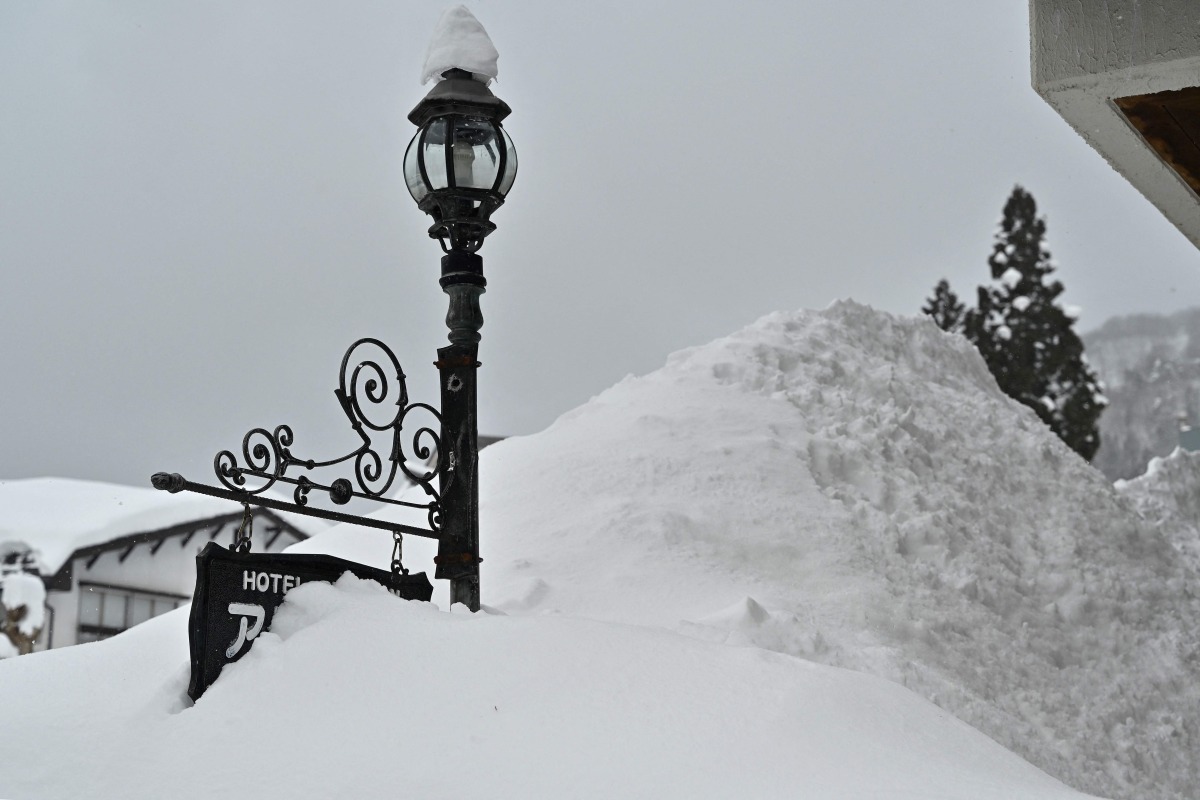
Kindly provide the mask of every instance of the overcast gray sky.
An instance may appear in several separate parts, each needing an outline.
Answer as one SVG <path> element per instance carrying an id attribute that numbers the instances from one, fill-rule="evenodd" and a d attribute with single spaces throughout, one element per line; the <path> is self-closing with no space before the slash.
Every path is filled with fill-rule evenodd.
<path id="1" fill-rule="evenodd" d="M 654 370 L 671 351 L 722 336 L 774 309 L 818 308 L 845 296 L 890 312 L 914 314 L 941 276 L 966 296 L 986 277 L 991 237 L 1007 194 L 1018 181 L 1033 193 L 1046 217 L 1067 303 L 1083 306 L 1083 331 L 1118 313 L 1171 311 L 1200 303 L 1200 254 L 1036 96 L 1029 84 L 1026 2 L 831 0 L 772 2 L 590 2 L 483 0 L 469 4 L 501 52 L 497 93 L 515 109 L 506 124 L 520 154 L 520 174 L 487 244 L 480 400 L 483 433 L 531 433 L 626 375 Z M 428 41 L 445 1 L 122 2 L 0 3 L 0 377 L 0 478 L 58 475 L 146 485 L 149 474 L 164 467 L 207 482 L 216 450 L 237 445 L 248 427 L 290 423 L 300 452 L 325 458 L 354 444 L 332 395 L 342 351 L 357 337 L 371 334 L 392 344 L 408 371 L 413 399 L 436 402 L 433 351 L 445 341 L 437 247 L 404 187 L 399 164 L 413 129 L 405 115 L 425 93 L 417 81 Z"/>

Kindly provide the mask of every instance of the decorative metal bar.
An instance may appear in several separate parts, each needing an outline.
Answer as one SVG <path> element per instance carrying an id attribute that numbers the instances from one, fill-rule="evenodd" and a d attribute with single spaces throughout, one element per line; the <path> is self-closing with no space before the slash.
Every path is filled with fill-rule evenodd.
<path id="1" fill-rule="evenodd" d="M 429 404 L 409 402 L 405 375 L 393 352 L 379 340 L 366 337 L 353 343 L 342 358 L 338 387 L 333 391 L 360 444 L 351 451 L 325 460 L 298 457 L 292 450 L 296 438 L 288 425 L 252 429 L 243 436 L 240 459 L 230 450 L 221 450 L 214 459 L 214 471 L 221 488 L 194 483 L 172 473 L 158 473 L 151 479 L 156 488 L 174 492 L 185 490 L 319 518 L 440 539 L 443 520 L 442 492 L 454 483 L 455 456 L 441 446 L 442 414 Z M 324 493 L 333 505 L 344 505 L 357 498 L 426 512 L 428 529 L 382 521 L 309 506 L 309 495 L 313 492 Z M 399 480 L 420 487 L 428 499 L 424 503 L 387 497 Z M 353 464 L 353 479 L 343 476 L 324 483 L 313 479 L 308 472 Z M 266 498 L 262 493 L 279 483 L 293 487 L 293 503 Z M 403 430 L 411 415 L 426 414 L 433 423 Z M 422 466 L 411 467 L 405 453 L 405 437 L 411 434 L 409 451 Z M 305 474 L 287 475 L 292 468 L 303 470 Z"/>
<path id="2" fill-rule="evenodd" d="M 299 493 L 302 498 L 306 498 L 307 494 L 315 489 L 334 495 L 340 491 L 336 480 L 330 485 L 322 485 L 304 476 L 294 478 L 284 475 L 278 475 L 248 468 L 241 468 L 240 472 L 243 477 L 248 476 L 261 478 L 275 482 L 286 483 L 297 487 L 294 494 Z M 429 510 L 429 503 L 419 503 L 383 497 L 377 497 L 367 494 L 350 490 L 346 502 L 351 498 L 367 499 L 377 502 L 409 508 L 424 510 Z M 343 457 L 336 462 L 328 462 L 324 464 L 317 462 L 303 462 L 314 463 L 314 468 L 320 468 L 331 463 L 339 463 L 348 459 Z M 332 502 L 340 503 L 341 494 L 331 498 Z"/>
<path id="3" fill-rule="evenodd" d="M 330 521 L 348 523 L 393 532 L 397 531 L 436 540 L 441 538 L 440 534 L 434 531 L 403 524 L 384 521 L 290 503 L 272 498 L 253 495 L 246 492 L 230 490 L 195 483 L 176 473 L 157 473 L 150 479 L 155 488 L 173 493 L 187 491 L 230 500 L 236 502 L 325 519 Z"/>

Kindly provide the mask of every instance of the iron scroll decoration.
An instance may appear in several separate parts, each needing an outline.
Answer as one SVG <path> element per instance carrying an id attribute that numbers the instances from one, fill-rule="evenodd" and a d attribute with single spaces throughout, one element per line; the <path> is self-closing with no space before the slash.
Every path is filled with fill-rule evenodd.
<path id="1" fill-rule="evenodd" d="M 333 390 L 341 408 L 361 441 L 356 448 L 335 458 L 320 460 L 299 457 L 293 450 L 295 435 L 289 425 L 252 429 L 243 436 L 240 458 L 231 450 L 222 450 L 214 457 L 214 471 L 221 488 L 194 483 L 175 473 L 156 473 L 151 480 L 155 488 L 171 492 L 189 491 L 326 519 L 439 539 L 442 526 L 442 496 L 434 480 L 445 473 L 444 489 L 454 481 L 454 458 L 440 443 L 441 412 L 426 403 L 409 403 L 405 374 L 392 350 L 376 338 L 361 338 L 349 347 L 342 359 L 338 389 Z M 311 506 L 308 497 L 314 492 L 324 493 L 332 505 L 343 506 L 357 498 L 426 512 L 427 529 Z M 424 503 L 388 497 L 401 478 L 411 485 L 420 486 L 427 498 Z M 353 466 L 352 478 L 341 476 L 323 483 L 307 474 L 348 464 Z M 281 483 L 292 487 L 293 504 L 263 494 Z M 420 413 L 431 415 L 437 428 L 425 424 L 406 430 L 405 426 Z M 409 461 L 408 454 L 418 459 L 419 468 Z M 305 474 L 288 474 L 299 469 Z"/>

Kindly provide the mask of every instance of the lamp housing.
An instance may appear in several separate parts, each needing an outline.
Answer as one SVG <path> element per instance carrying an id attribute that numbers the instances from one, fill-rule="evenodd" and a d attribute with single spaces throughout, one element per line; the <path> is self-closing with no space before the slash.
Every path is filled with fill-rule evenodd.
<path id="1" fill-rule="evenodd" d="M 508 105 L 494 95 L 486 85 L 461 68 L 444 72 L 443 77 L 409 114 L 409 120 L 419 127 L 404 155 L 404 173 L 406 184 L 418 207 L 435 219 L 428 234 L 441 242 L 444 251 L 476 252 L 487 235 L 496 228 L 489 217 L 503 202 L 516 177 L 517 157 L 512 141 L 500 123 L 511 111 Z"/>

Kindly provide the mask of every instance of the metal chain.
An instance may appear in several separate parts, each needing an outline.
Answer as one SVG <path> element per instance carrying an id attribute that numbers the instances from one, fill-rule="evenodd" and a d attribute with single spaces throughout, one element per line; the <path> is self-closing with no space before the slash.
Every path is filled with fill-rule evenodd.
<path id="1" fill-rule="evenodd" d="M 240 553 L 249 553 L 251 550 L 251 541 L 253 529 L 253 521 L 249 503 L 243 503 L 244 510 L 242 519 L 234 534 L 234 539 L 232 547 L 233 550 Z"/>
<path id="2" fill-rule="evenodd" d="M 403 567 L 402 560 L 402 533 L 398 530 L 393 532 L 394 547 L 393 547 L 391 563 L 391 573 L 396 577 L 409 574 L 409 570 Z"/>

